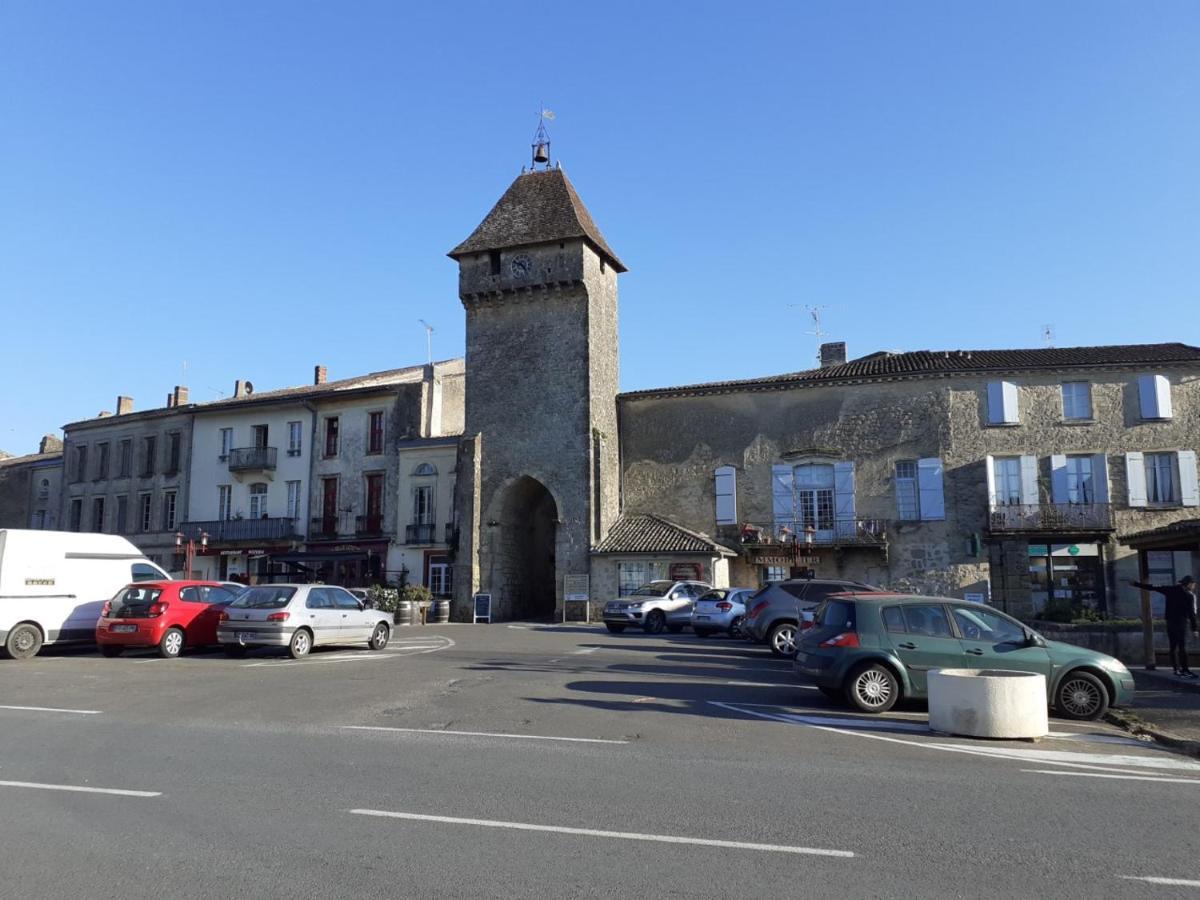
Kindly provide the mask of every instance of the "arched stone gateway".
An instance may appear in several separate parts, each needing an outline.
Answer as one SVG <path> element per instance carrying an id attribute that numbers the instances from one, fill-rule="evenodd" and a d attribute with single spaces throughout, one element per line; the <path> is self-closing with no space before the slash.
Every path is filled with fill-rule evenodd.
<path id="1" fill-rule="evenodd" d="M 497 530 L 497 545 L 494 558 L 495 574 L 493 582 L 498 590 L 498 605 L 510 618 L 549 618 L 554 614 L 556 589 L 556 536 L 558 512 L 554 498 L 542 483 L 524 475 L 511 484 L 504 494 Z"/>

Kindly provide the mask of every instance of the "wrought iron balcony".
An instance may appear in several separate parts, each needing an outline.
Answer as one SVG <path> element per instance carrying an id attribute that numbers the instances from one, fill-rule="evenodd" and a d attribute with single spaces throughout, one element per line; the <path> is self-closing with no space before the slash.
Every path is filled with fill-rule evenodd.
<path id="1" fill-rule="evenodd" d="M 414 523 L 406 526 L 405 543 L 411 545 L 434 544 L 436 540 L 436 525 L 432 523 Z"/>
<path id="2" fill-rule="evenodd" d="M 184 536 L 193 540 L 199 540 L 202 532 L 207 534 L 209 543 L 225 542 L 277 540 L 290 540 L 300 538 L 295 518 L 272 518 L 215 520 L 211 521 L 192 521 L 183 523 L 180 529 Z"/>
<path id="3" fill-rule="evenodd" d="M 311 518 L 310 537 L 315 538 L 332 538 L 337 536 L 338 532 L 338 517 L 335 515 L 317 517 Z"/>
<path id="4" fill-rule="evenodd" d="M 227 466 L 230 472 L 245 471 L 272 471 L 276 469 L 277 461 L 277 447 L 250 447 L 233 449 L 229 453 Z"/>
<path id="5" fill-rule="evenodd" d="M 810 521 L 798 520 L 776 522 L 773 527 L 754 528 L 747 525 L 741 532 L 741 544 L 748 547 L 806 547 L 870 546 L 887 547 L 887 532 L 890 525 L 889 520 L 848 517 L 835 517 L 827 520 Z"/>
<path id="6" fill-rule="evenodd" d="M 1083 531 L 1111 531 L 1115 529 L 1112 505 L 1105 503 L 1094 503 L 1082 504 L 1066 503 L 1060 504 L 1049 503 L 1033 505 L 1007 505 L 994 507 L 989 513 L 989 531 L 994 532 L 1060 532 Z"/>
<path id="7" fill-rule="evenodd" d="M 363 536 L 374 536 L 381 535 L 383 530 L 383 518 L 382 514 L 373 514 L 375 515 L 356 516 L 356 535 Z"/>

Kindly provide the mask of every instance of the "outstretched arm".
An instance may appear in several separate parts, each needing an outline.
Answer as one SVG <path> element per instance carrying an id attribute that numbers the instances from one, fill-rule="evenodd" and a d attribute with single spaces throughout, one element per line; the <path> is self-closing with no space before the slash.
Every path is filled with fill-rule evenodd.
<path id="1" fill-rule="evenodd" d="M 1135 587 L 1160 593 L 1165 595 L 1169 591 L 1169 586 L 1158 586 L 1147 583 L 1139 582 L 1130 580 L 1128 583 Z"/>

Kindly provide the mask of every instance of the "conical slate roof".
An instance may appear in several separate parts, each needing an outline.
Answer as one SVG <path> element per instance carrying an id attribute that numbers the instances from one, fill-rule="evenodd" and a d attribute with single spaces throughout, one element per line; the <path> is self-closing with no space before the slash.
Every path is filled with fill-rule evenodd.
<path id="1" fill-rule="evenodd" d="M 530 244 L 549 243 L 570 238 L 584 238 L 621 273 L 627 269 L 610 248 L 562 169 L 550 169 L 525 173 L 517 178 L 473 233 L 448 254 L 452 259 L 469 254 Z"/>

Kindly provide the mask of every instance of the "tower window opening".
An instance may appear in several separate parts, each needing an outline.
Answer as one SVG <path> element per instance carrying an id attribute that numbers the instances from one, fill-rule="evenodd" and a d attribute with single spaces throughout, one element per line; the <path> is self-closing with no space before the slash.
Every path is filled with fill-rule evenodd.
<path id="1" fill-rule="evenodd" d="M 501 270 L 501 255 L 499 251 L 490 251 L 489 254 L 490 274 L 495 275 L 499 275 Z"/>

